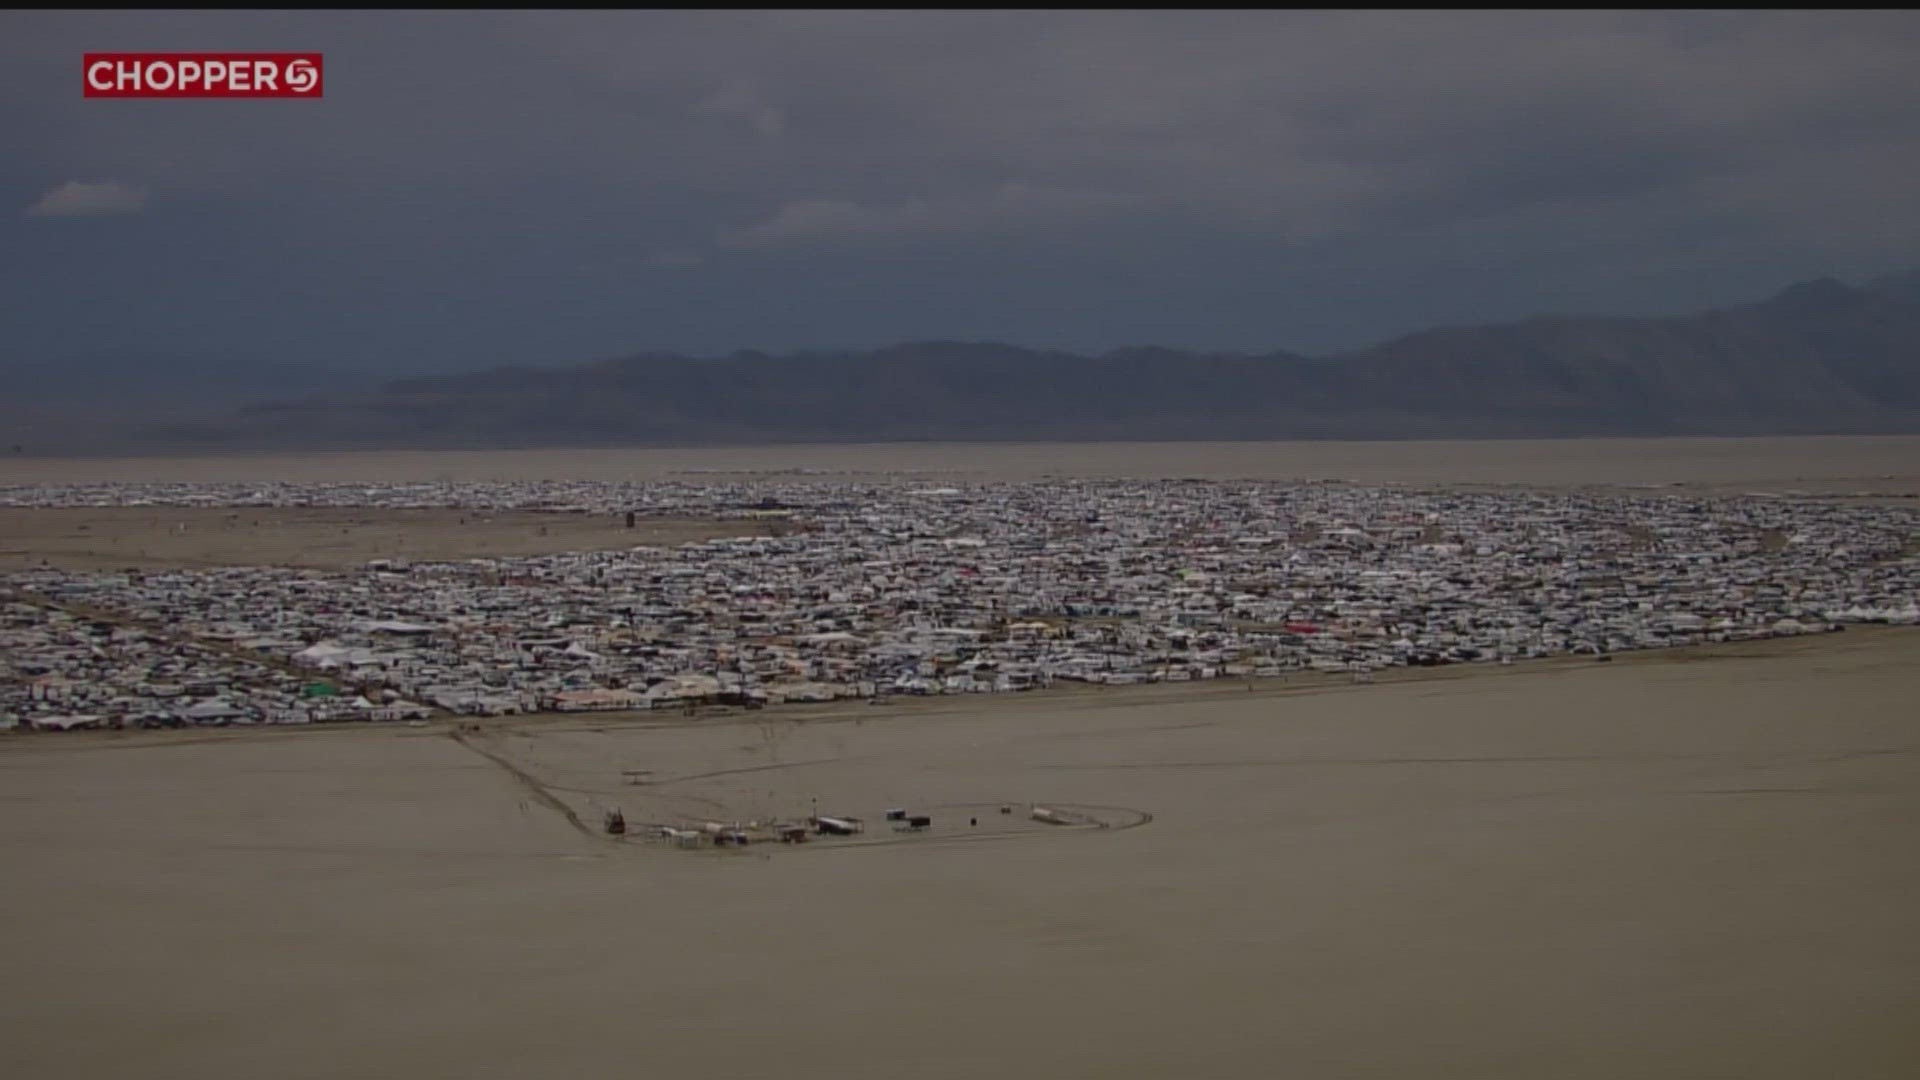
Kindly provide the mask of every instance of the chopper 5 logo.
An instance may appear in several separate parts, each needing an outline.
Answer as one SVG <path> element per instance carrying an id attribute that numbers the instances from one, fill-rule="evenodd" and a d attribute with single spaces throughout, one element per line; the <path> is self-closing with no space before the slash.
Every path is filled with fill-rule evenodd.
<path id="1" fill-rule="evenodd" d="M 179 98 L 282 97 L 323 97 L 322 56 L 318 53 L 88 53 L 83 55 L 83 97 L 172 97 Z"/>

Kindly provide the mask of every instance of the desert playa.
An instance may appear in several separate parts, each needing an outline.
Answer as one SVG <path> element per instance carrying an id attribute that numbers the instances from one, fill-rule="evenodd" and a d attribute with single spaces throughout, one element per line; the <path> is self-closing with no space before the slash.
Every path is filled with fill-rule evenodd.
<path id="1" fill-rule="evenodd" d="M 589 480 L 622 481 L 808 473 L 822 478 L 896 476 L 909 481 L 934 476 L 980 480 L 1042 480 L 1055 477 L 1256 480 L 1336 479 L 1359 483 L 1538 485 L 1542 486 L 1681 485 L 1701 490 L 1734 491 L 1747 487 L 1884 494 L 1920 493 L 1920 436 L 1333 442 L 1284 441 L 1152 443 L 896 443 L 892 444 L 460 451 L 378 451 L 202 456 L 52 458 L 15 455 L 0 457 L 0 483 L 70 483 L 116 481 L 284 481 L 373 482 Z"/>
<path id="2" fill-rule="evenodd" d="M 1361 686 L 1084 692 L 694 720 L 485 721 L 484 739 L 514 770 L 458 741 L 454 727 L 26 736 L 0 747 L 9 916 L 0 932 L 12 993 L 0 1027 L 0 1069 L 14 1076 L 383 1077 L 663 1076 L 794 1077 L 1908 1077 L 1920 1069 L 1916 821 L 1920 818 L 1919 635 L 1857 627 L 1846 634 L 1624 657 L 1612 664 L 1555 661 Z M 719 814 L 925 806 L 935 827 L 900 843 L 687 852 L 575 830 L 551 800 L 573 807 Z M 1150 823 L 1102 830 L 1002 830 L 968 806 L 1046 801 L 1147 811 Z"/>
<path id="3" fill-rule="evenodd" d="M 377 559 L 452 559 L 620 549 L 641 545 L 668 545 L 765 531 L 747 523 L 653 517 L 637 528 L 626 528 L 621 519 L 518 511 L 432 509 L 225 507 L 116 507 L 0 508 L 0 572 L 43 565 L 68 569 L 146 569 L 265 565 L 324 568 L 342 567 Z"/>

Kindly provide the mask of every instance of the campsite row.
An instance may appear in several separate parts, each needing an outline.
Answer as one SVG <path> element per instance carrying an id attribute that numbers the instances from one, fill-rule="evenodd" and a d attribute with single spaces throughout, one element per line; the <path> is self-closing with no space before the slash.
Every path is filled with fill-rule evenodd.
<path id="1" fill-rule="evenodd" d="M 1522 491 L 1436 491 L 1329 484 L 1108 481 L 947 485 L 781 479 L 736 482 L 341 485 L 100 485 L 3 489 L 0 501 L 20 505 L 469 507 L 602 515 L 781 516 L 793 527 L 679 546 L 411 564 L 388 559 L 341 571 L 246 567 L 155 572 L 28 570 L 0 577 L 13 599 L 0 630 L 0 723 L 40 726 L 311 721 L 592 709 L 622 710 L 1038 689 L 1065 679 L 1114 684 L 1336 672 L 1624 650 L 1822 631 L 1851 622 L 1920 622 L 1919 512 L 1910 507 L 1782 498 Z"/>

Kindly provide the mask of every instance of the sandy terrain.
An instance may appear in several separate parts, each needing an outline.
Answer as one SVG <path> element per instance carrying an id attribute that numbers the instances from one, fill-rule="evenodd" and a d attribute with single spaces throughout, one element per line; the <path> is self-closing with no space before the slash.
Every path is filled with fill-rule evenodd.
<path id="1" fill-rule="evenodd" d="M 193 567 L 244 565 L 339 567 L 382 557 L 422 560 L 531 555 L 556 552 L 616 549 L 764 532 L 761 523 L 642 517 L 630 531 L 622 517 L 516 511 L 260 508 L 0 508 L 0 572 L 45 564 L 70 569 Z"/>
<path id="2" fill-rule="evenodd" d="M 0 941 L 12 994 L 0 1018 L 0 1072 L 14 1076 L 377 1077 L 675 1076 L 720 1077 L 1016 1077 L 1901 1078 L 1920 1074 L 1920 852 L 1911 831 L 1920 814 L 1920 632 L 1856 630 L 1840 635 L 1603 663 L 1548 663 L 1356 688 L 1034 695 L 712 720 L 503 722 L 487 726 L 487 745 L 574 807 L 617 801 L 635 818 L 677 805 L 692 813 L 936 807 L 933 833 L 901 843 L 689 854 L 580 834 L 529 785 L 437 727 L 0 739 L 0 833 L 10 904 Z M 961 815 L 1002 800 L 1132 808 L 1154 815 L 1144 827 L 1086 831 L 973 827 Z"/>
<path id="3" fill-rule="evenodd" d="M 1862 437 L 1512 440 L 1487 441 L 808 445 L 747 447 L 466 452 L 349 452 L 215 457 L 83 458 L 0 457 L 0 483 L 142 480 L 192 481 L 303 480 L 348 482 L 462 480 L 639 480 L 710 475 L 722 478 L 800 470 L 873 478 L 890 473 L 975 479 L 1040 479 L 1048 477 L 1201 477 L 1219 479 L 1338 479 L 1367 483 L 1568 485 L 1683 484 L 1718 490 L 1788 489 L 1920 493 L 1920 436 Z"/>

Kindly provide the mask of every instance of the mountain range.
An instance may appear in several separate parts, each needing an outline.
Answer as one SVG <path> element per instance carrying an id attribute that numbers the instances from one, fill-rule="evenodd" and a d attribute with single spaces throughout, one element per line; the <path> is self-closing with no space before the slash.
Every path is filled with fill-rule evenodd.
<path id="1" fill-rule="evenodd" d="M 1504 324 L 1433 329 L 1339 355 L 1199 352 L 1143 346 L 1092 356 L 990 343 L 922 342 L 875 349 L 695 358 L 657 351 L 570 366 L 505 368 L 377 382 L 351 373 L 275 373 L 247 404 L 163 414 L 115 426 L 122 444 L 211 448 L 586 446 L 840 441 L 1512 437 L 1920 432 L 1920 272 L 1852 286 L 1827 278 L 1798 284 L 1757 303 L 1687 315 L 1649 317 L 1545 316 Z"/>

